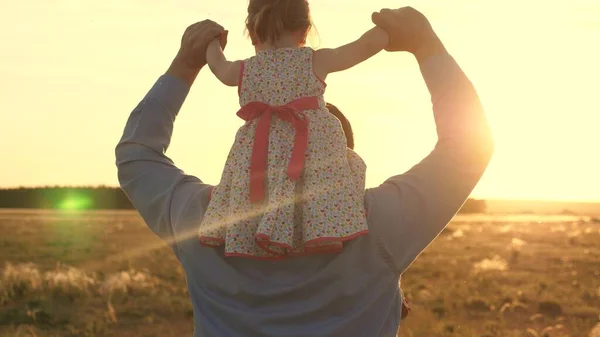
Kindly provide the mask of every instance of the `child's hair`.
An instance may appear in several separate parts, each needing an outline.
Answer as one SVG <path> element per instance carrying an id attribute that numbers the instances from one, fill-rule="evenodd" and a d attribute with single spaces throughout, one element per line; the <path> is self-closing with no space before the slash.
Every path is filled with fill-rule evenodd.
<path id="1" fill-rule="evenodd" d="M 273 44 L 286 32 L 296 32 L 300 31 L 303 35 L 303 41 L 300 43 L 304 44 L 312 25 L 309 5 L 307 0 L 249 0 L 248 15 L 246 21 L 246 28 L 253 40 L 253 44 L 262 43 L 269 43 Z"/>

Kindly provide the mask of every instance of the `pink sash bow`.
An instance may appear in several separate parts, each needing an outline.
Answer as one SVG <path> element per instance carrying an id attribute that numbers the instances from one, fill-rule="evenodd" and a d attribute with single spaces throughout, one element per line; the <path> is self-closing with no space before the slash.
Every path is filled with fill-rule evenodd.
<path id="1" fill-rule="evenodd" d="M 252 102 L 245 105 L 238 111 L 237 115 L 244 120 L 247 121 L 258 119 L 253 146 L 250 169 L 250 199 L 251 203 L 263 201 L 265 193 L 264 189 L 267 169 L 269 136 L 271 117 L 274 113 L 280 119 L 291 123 L 295 130 L 295 138 L 290 161 L 288 165 L 287 172 L 288 177 L 293 180 L 298 180 L 300 177 L 304 168 L 305 155 L 308 144 L 308 133 L 309 117 L 303 112 L 304 110 L 319 109 L 319 102 L 317 97 L 303 97 L 295 100 L 287 104 L 280 106 L 272 106 L 262 102 Z"/>

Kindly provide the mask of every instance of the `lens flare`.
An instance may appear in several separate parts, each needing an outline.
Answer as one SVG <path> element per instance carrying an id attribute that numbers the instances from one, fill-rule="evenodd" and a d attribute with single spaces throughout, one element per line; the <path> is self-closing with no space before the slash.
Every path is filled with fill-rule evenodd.
<path id="1" fill-rule="evenodd" d="M 92 204 L 92 200 L 88 197 L 79 195 L 69 195 L 58 203 L 57 208 L 61 210 L 83 210 L 91 208 Z"/>

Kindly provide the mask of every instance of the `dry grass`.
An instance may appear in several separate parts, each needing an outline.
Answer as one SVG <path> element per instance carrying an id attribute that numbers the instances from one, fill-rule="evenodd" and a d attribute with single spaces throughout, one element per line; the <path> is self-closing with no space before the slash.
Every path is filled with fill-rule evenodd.
<path id="1" fill-rule="evenodd" d="M 138 216 L 132 212 L 98 212 L 63 214 L 48 212 L 26 212 L 2 211 L 0 218 L 0 336 L 192 336 L 192 312 L 188 297 L 183 273 L 169 249 L 165 247 L 146 229 Z M 467 337 L 518 336 L 540 337 L 565 336 L 584 337 L 600 319 L 600 225 L 583 218 L 547 219 L 538 223 L 538 218 L 516 218 L 462 217 L 456 219 L 407 272 L 403 281 L 403 288 L 414 309 L 401 327 L 399 336 L 463 336 Z M 143 247 L 161 247 L 147 251 Z"/>

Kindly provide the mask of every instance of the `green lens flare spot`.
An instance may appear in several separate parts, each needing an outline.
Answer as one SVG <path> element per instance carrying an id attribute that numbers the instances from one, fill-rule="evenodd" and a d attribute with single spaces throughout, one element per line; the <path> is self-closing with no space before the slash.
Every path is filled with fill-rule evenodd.
<path id="1" fill-rule="evenodd" d="M 68 197 L 61 201 L 58 205 L 58 209 L 65 210 L 82 210 L 89 209 L 92 205 L 92 199 L 82 196 L 73 196 L 73 195 Z"/>

